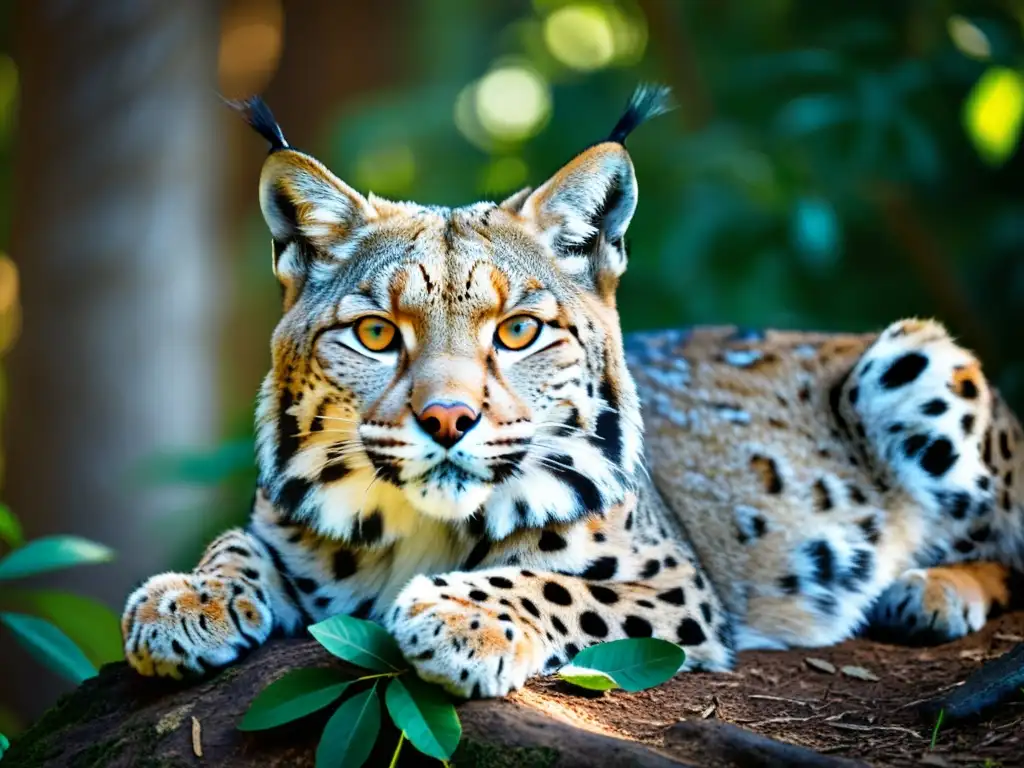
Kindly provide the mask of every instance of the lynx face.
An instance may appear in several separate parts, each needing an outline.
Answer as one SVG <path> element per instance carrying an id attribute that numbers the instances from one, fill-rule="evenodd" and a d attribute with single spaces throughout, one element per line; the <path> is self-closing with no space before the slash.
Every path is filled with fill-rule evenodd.
<path id="1" fill-rule="evenodd" d="M 500 204 L 484 203 L 453 209 L 393 202 L 355 192 L 312 157 L 288 148 L 282 140 L 263 166 L 260 203 L 274 238 L 274 270 L 284 289 L 284 314 L 273 337 L 273 368 L 264 383 L 257 415 L 261 485 L 280 508 L 326 534 L 371 546 L 414 533 L 420 516 L 473 526 L 498 539 L 517 529 L 596 514 L 618 503 L 631 488 L 640 450 L 640 423 L 633 383 L 624 364 L 614 290 L 626 264 L 623 236 L 636 205 L 636 182 L 630 158 L 620 140 L 601 143 L 582 153 L 536 190 L 526 189 Z"/>

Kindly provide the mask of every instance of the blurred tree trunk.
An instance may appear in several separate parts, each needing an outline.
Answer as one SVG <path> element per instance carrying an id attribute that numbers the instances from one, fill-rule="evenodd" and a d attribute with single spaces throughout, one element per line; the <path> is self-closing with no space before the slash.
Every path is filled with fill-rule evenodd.
<path id="1" fill-rule="evenodd" d="M 347 105 L 359 97 L 404 85 L 416 72 L 412 61 L 417 20 L 425 11 L 439 12 L 413 0 L 348 3 L 335 0 L 284 0 L 283 52 L 277 70 L 263 94 L 292 145 L 316 154 L 322 154 L 329 136 Z M 268 233 L 255 250 L 249 233 L 254 219 L 258 219 L 257 184 L 265 153 L 265 144 L 243 121 L 228 115 L 227 130 L 229 224 L 234 234 L 228 258 L 232 260 L 232 273 L 238 275 L 225 341 L 230 346 L 231 366 L 225 388 L 233 409 L 249 408 L 269 364 L 269 337 L 278 318 L 281 294 L 270 272 Z M 251 94 L 231 93 L 234 98 Z"/>
<path id="2" fill-rule="evenodd" d="M 138 481 L 139 466 L 161 450 L 208 445 L 218 435 L 219 234 L 218 103 L 214 96 L 219 4 L 202 0 L 25 0 L 16 8 L 14 34 L 23 93 L 17 134 L 12 252 L 22 276 L 23 333 L 9 361 L 10 394 L 7 414 L 5 496 L 32 536 L 60 531 L 83 534 L 115 547 L 119 558 L 113 566 L 75 571 L 73 586 L 119 606 L 130 583 L 158 569 L 190 533 L 183 510 L 199 508 L 201 500 L 190 491 L 147 488 Z M 52 699 L 57 683 L 33 664 L 19 665 L 8 654 L 3 688 L 30 717 Z"/>

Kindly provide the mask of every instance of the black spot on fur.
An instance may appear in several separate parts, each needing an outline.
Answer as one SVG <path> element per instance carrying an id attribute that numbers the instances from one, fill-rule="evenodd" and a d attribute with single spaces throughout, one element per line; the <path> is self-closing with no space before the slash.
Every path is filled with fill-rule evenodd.
<path id="1" fill-rule="evenodd" d="M 948 410 L 948 404 L 940 398 L 936 398 L 926 402 L 921 409 L 922 413 L 929 416 L 940 416 Z"/>
<path id="2" fill-rule="evenodd" d="M 965 436 L 970 436 L 973 430 L 975 419 L 975 415 L 968 413 L 963 416 L 961 420 L 961 426 Z"/>
<path id="3" fill-rule="evenodd" d="M 823 479 L 819 479 L 812 485 L 812 493 L 817 511 L 822 512 L 831 510 L 834 506 L 832 498 L 826 483 Z"/>
<path id="4" fill-rule="evenodd" d="M 851 405 L 855 405 L 858 399 L 859 395 L 859 387 L 854 385 L 848 392 L 848 400 Z"/>
<path id="5" fill-rule="evenodd" d="M 612 556 L 605 556 L 592 561 L 580 575 L 584 579 L 600 581 L 611 579 L 616 575 L 618 564 L 617 558 Z"/>
<path id="6" fill-rule="evenodd" d="M 565 651 L 567 656 L 570 660 L 574 658 L 579 653 L 579 649 L 577 645 L 570 642 L 565 645 Z"/>
<path id="7" fill-rule="evenodd" d="M 286 386 L 282 389 L 278 404 L 278 435 L 276 455 L 277 472 L 282 474 L 288 462 L 298 449 L 299 445 L 299 426 L 296 417 L 288 413 L 289 409 L 294 405 L 294 399 L 292 393 Z"/>
<path id="8" fill-rule="evenodd" d="M 619 404 L 608 378 L 601 381 L 599 389 L 600 396 L 608 406 L 600 412 L 597 418 L 594 441 L 604 455 L 613 465 L 618 466 L 622 459 L 622 431 L 618 409 Z"/>
<path id="9" fill-rule="evenodd" d="M 371 546 L 379 542 L 383 534 L 383 516 L 380 509 L 377 509 L 367 517 L 354 521 L 352 530 L 350 534 L 350 541 L 357 546 Z"/>
<path id="10" fill-rule="evenodd" d="M 351 469 L 339 458 L 335 458 L 332 462 L 321 470 L 318 477 L 318 482 L 325 485 L 342 480 L 351 473 Z"/>
<path id="11" fill-rule="evenodd" d="M 303 593 L 310 594 L 316 591 L 319 585 L 315 580 L 305 577 L 297 577 L 294 581 L 296 587 Z"/>
<path id="12" fill-rule="evenodd" d="M 540 612 L 536 606 L 532 601 L 527 598 L 522 598 L 520 601 L 524 608 L 529 613 L 536 618 L 540 618 Z"/>
<path id="13" fill-rule="evenodd" d="M 941 477 L 955 464 L 959 456 L 954 450 L 952 442 L 948 438 L 942 437 L 931 442 L 920 458 L 920 466 L 933 477 Z"/>
<path id="14" fill-rule="evenodd" d="M 706 602 L 702 602 L 700 605 L 700 609 L 703 617 L 706 623 L 710 624 L 712 619 L 712 610 L 710 604 Z"/>
<path id="15" fill-rule="evenodd" d="M 580 616 L 580 627 L 585 633 L 594 637 L 602 638 L 607 636 L 608 632 L 608 627 L 606 623 L 596 612 L 590 611 L 585 611 Z"/>
<path id="16" fill-rule="evenodd" d="M 656 559 L 648 559 L 646 562 L 641 572 L 641 578 L 648 579 L 653 577 L 659 573 L 661 566 L 660 562 Z"/>
<path id="17" fill-rule="evenodd" d="M 288 479 L 280 488 L 274 502 L 281 508 L 285 515 L 290 515 L 295 513 L 305 500 L 311 489 L 311 483 L 304 478 L 294 477 Z"/>
<path id="18" fill-rule="evenodd" d="M 568 630 L 562 621 L 556 616 L 552 616 L 551 621 L 553 628 L 563 636 L 568 634 Z"/>
<path id="19" fill-rule="evenodd" d="M 491 548 L 491 543 L 486 539 L 481 539 L 474 547 L 463 566 L 464 570 L 473 570 L 484 560 L 489 553 Z"/>
<path id="20" fill-rule="evenodd" d="M 1003 459 L 1008 461 L 1013 458 L 1013 454 L 1010 443 L 1010 438 L 1009 433 L 1005 431 L 1001 431 L 998 438 L 1000 453 Z"/>
<path id="21" fill-rule="evenodd" d="M 351 576 L 356 572 L 357 568 L 356 560 L 354 555 L 350 550 L 344 549 L 340 549 L 335 552 L 332 562 L 332 569 L 335 580 L 342 580 Z"/>
<path id="22" fill-rule="evenodd" d="M 622 625 L 622 629 L 627 636 L 632 638 L 641 637 L 651 637 L 653 634 L 653 628 L 649 621 L 640 617 L 632 615 L 628 615 L 625 619 Z"/>
<path id="23" fill-rule="evenodd" d="M 677 635 L 679 644 L 685 646 L 694 646 L 699 645 L 706 641 L 706 635 L 703 629 L 695 619 L 687 617 L 682 620 L 677 630 Z"/>
<path id="24" fill-rule="evenodd" d="M 794 574 L 790 574 L 779 578 L 778 583 L 780 588 L 784 593 L 792 595 L 798 594 L 800 590 L 800 586 L 799 577 Z"/>
<path id="25" fill-rule="evenodd" d="M 435 577 L 431 580 L 435 586 L 442 587 L 448 586 L 448 582 L 443 579 L 444 578 L 439 577 Z"/>
<path id="26" fill-rule="evenodd" d="M 972 541 L 980 543 L 991 540 L 993 536 L 993 532 L 990 526 L 986 524 L 981 526 L 970 532 L 969 537 Z"/>
<path id="27" fill-rule="evenodd" d="M 561 661 L 559 655 L 551 655 L 545 663 L 545 670 L 553 670 L 561 665 Z"/>
<path id="28" fill-rule="evenodd" d="M 830 583 L 835 578 L 835 555 L 829 544 L 822 539 L 808 544 L 806 548 L 807 553 L 812 562 L 813 573 L 812 578 L 820 584 Z"/>
<path id="29" fill-rule="evenodd" d="M 903 450 L 906 457 L 911 458 L 918 454 L 928 442 L 927 436 L 919 434 L 915 434 L 906 438 L 903 442 Z"/>
<path id="30" fill-rule="evenodd" d="M 567 456 L 557 456 L 552 458 L 557 466 L 549 467 L 551 474 L 571 489 L 576 498 L 576 510 L 579 515 L 600 512 L 603 506 L 603 501 L 600 493 L 594 482 L 570 466 L 572 459 Z"/>
<path id="31" fill-rule="evenodd" d="M 472 599 L 478 601 L 484 601 L 488 599 L 488 594 L 480 590 L 471 590 L 467 595 Z"/>
<path id="32" fill-rule="evenodd" d="M 657 598 L 664 602 L 675 605 L 685 605 L 685 596 L 684 591 L 681 587 L 677 587 L 658 594 Z"/>
<path id="33" fill-rule="evenodd" d="M 512 588 L 513 582 L 507 578 L 495 576 L 488 578 L 489 583 L 496 588 L 507 589 Z"/>
<path id="34" fill-rule="evenodd" d="M 954 545 L 954 549 L 961 554 L 967 554 L 971 552 L 975 549 L 975 545 L 972 541 L 966 540 L 958 540 Z"/>
<path id="35" fill-rule="evenodd" d="M 974 381 L 969 378 L 965 378 L 960 382 L 957 394 L 964 399 L 972 400 L 977 398 L 979 393 L 977 386 Z"/>
<path id="36" fill-rule="evenodd" d="M 368 619 L 372 612 L 375 602 L 375 598 L 367 598 L 359 603 L 359 605 L 355 608 L 351 614 L 352 617 L 362 619 Z"/>
<path id="37" fill-rule="evenodd" d="M 756 453 L 750 460 L 750 466 L 761 476 L 764 486 L 765 491 L 770 494 L 776 495 L 782 492 L 783 485 L 776 461 L 772 458 L 764 456 Z"/>
<path id="38" fill-rule="evenodd" d="M 612 589 L 602 586 L 594 584 L 587 584 L 587 587 L 594 599 L 603 604 L 613 604 L 619 601 L 619 595 Z"/>
<path id="39" fill-rule="evenodd" d="M 915 352 L 910 352 L 893 361 L 879 379 L 881 386 L 888 389 L 892 389 L 904 386 L 918 378 L 928 365 L 928 358 L 922 354 Z"/>
<path id="40" fill-rule="evenodd" d="M 565 549 L 567 545 L 566 540 L 559 534 L 551 530 L 544 530 L 541 535 L 538 544 L 539 551 L 549 552 L 559 551 Z"/>
<path id="41" fill-rule="evenodd" d="M 554 581 L 549 581 L 544 584 L 543 591 L 543 595 L 548 601 L 557 605 L 567 606 L 573 602 L 570 594 L 564 587 Z"/>

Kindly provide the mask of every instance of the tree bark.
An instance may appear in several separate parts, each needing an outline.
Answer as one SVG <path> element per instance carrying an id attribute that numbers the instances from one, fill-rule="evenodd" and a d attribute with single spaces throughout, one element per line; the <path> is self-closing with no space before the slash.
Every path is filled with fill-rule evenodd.
<path id="1" fill-rule="evenodd" d="M 187 688 L 140 677 L 122 663 L 105 667 L 98 676 L 64 699 L 13 745 L 4 760 L 4 768 L 73 766 L 79 768 L 181 767 L 202 764 L 231 768 L 311 765 L 327 712 L 263 733 L 241 733 L 236 727 L 255 695 L 289 668 L 338 664 L 316 643 L 305 639 L 275 642 L 208 681 Z M 663 749 L 657 749 L 578 728 L 510 700 L 470 701 L 459 708 L 464 737 L 452 763 L 459 767 L 492 768 L 593 768 L 691 768 L 711 765 L 721 768 L 855 768 L 863 763 L 824 755 L 769 739 L 729 724 L 692 719 L 667 731 Z M 388 765 L 398 734 L 386 728 L 366 766 Z M 399 765 L 436 764 L 406 745 Z M 197 761 L 196 743 L 203 758 Z"/>

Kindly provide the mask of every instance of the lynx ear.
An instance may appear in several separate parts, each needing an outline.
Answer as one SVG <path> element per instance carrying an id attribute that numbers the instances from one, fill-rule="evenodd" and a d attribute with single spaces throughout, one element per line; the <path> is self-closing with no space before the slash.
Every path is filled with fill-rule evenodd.
<path id="1" fill-rule="evenodd" d="M 339 179 L 316 159 L 291 149 L 284 149 L 271 153 L 264 164 L 260 178 L 259 197 L 262 214 L 276 242 L 285 243 L 301 240 L 323 254 L 344 257 L 346 241 L 351 232 L 375 216 L 374 210 L 368 200 Z"/>
<path id="2" fill-rule="evenodd" d="M 524 199 L 518 193 L 502 205 L 519 215 L 550 248 L 564 272 L 577 276 L 604 296 L 612 293 L 627 264 L 623 239 L 636 208 L 638 191 L 633 165 L 625 146 L 625 140 L 631 131 L 647 119 L 668 110 L 668 89 L 661 87 L 641 87 L 635 92 L 626 109 L 607 140 L 585 150 Z"/>
<path id="3" fill-rule="evenodd" d="M 346 258 L 350 233 L 375 216 L 374 208 L 364 197 L 340 180 L 316 159 L 290 147 L 274 117 L 262 99 L 256 97 L 248 100 L 227 103 L 243 115 L 249 125 L 270 143 L 270 152 L 261 172 L 259 194 L 261 210 L 274 240 L 274 272 L 282 282 L 288 284 L 301 277 L 315 258 Z"/>

